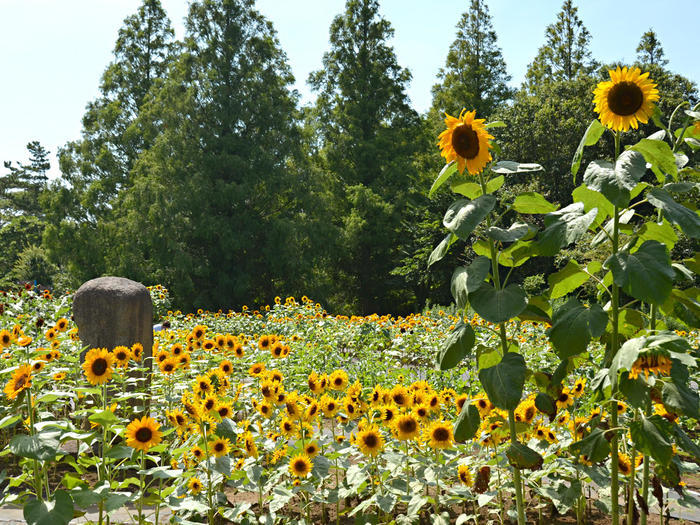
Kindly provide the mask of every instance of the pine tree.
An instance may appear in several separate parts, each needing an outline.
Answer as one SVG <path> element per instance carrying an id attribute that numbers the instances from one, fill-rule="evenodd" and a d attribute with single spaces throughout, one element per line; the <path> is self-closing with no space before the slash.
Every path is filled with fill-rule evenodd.
<path id="1" fill-rule="evenodd" d="M 390 23 L 379 15 L 379 6 L 377 0 L 348 0 L 343 14 L 336 16 L 330 27 L 330 50 L 323 55 L 323 69 L 312 74 L 308 80 L 318 95 L 315 109 L 316 123 L 321 143 L 319 164 L 335 181 L 334 224 L 338 232 L 337 257 L 331 264 L 340 270 L 335 279 L 339 286 L 338 294 L 349 308 L 367 313 L 397 308 L 404 300 L 401 279 L 391 277 L 391 271 L 398 263 L 402 218 L 414 171 L 412 164 L 416 152 L 420 147 L 420 122 L 417 114 L 410 107 L 405 90 L 411 74 L 399 65 L 394 52 L 387 42 L 394 35 Z"/>
<path id="2" fill-rule="evenodd" d="M 8 172 L 0 177 L 0 243 L 3 247 L 3 256 L 0 263 L 0 282 L 4 281 L 4 285 L 9 285 L 12 279 L 11 270 L 21 252 L 31 246 L 40 244 L 46 223 L 41 201 L 46 191 L 47 173 L 50 168 L 49 153 L 38 141 L 32 141 L 26 145 L 29 158 L 29 163 L 19 162 L 15 164 L 6 160 L 3 165 Z"/>
<path id="3" fill-rule="evenodd" d="M 591 57 L 589 46 L 591 35 L 578 16 L 578 8 L 574 6 L 572 0 L 565 0 L 560 11 L 557 16 L 557 21 L 546 28 L 546 44 L 540 48 L 538 54 L 526 72 L 526 85 L 531 92 L 535 91 L 538 85 L 544 82 L 564 80 L 570 81 L 582 74 L 589 74 L 596 68 L 596 63 Z"/>
<path id="4" fill-rule="evenodd" d="M 432 108 L 441 116 L 446 112 L 453 115 L 458 114 L 464 108 L 475 110 L 480 118 L 486 118 L 493 114 L 494 110 L 514 95 L 514 90 L 507 85 L 511 77 L 507 74 L 505 62 L 497 43 L 497 37 L 492 25 L 488 7 L 484 0 L 472 0 L 469 10 L 463 14 L 457 26 L 457 35 L 449 50 L 445 65 L 438 73 L 439 82 L 432 88 L 433 100 Z"/>
<path id="5" fill-rule="evenodd" d="M 655 65 L 664 66 L 669 63 L 665 57 L 664 52 L 655 32 L 651 28 L 641 36 L 640 42 L 636 50 L 638 63 L 639 62 L 644 65 Z"/>

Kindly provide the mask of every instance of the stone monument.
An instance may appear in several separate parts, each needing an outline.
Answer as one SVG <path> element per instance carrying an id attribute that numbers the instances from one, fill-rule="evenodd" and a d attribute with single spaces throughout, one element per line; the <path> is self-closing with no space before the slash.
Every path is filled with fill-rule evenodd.
<path id="1" fill-rule="evenodd" d="M 149 292 L 145 286 L 129 279 L 109 276 L 97 278 L 86 282 L 75 293 L 73 301 L 73 315 L 79 330 L 78 334 L 83 345 L 92 348 L 106 348 L 110 350 L 120 345 L 130 347 L 135 343 L 141 343 L 143 347 L 142 365 L 150 366 L 153 342 L 152 322 L 153 318 L 153 307 Z M 82 351 L 81 362 L 86 352 Z"/>

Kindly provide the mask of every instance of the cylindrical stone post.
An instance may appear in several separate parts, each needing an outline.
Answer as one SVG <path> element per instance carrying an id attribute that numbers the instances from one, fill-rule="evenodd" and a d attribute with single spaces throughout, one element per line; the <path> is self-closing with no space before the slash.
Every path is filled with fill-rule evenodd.
<path id="1" fill-rule="evenodd" d="M 138 342 L 143 346 L 143 355 L 141 365 L 150 368 L 152 364 L 153 330 L 153 307 L 150 295 L 146 287 L 140 283 L 125 278 L 109 276 L 97 278 L 86 282 L 76 291 L 73 301 L 73 315 L 78 328 L 78 334 L 82 344 L 88 348 L 81 353 L 81 363 L 84 359 L 85 353 L 92 348 L 106 348 L 110 351 L 121 345 L 129 347 Z M 150 379 L 150 373 L 146 379 Z"/>

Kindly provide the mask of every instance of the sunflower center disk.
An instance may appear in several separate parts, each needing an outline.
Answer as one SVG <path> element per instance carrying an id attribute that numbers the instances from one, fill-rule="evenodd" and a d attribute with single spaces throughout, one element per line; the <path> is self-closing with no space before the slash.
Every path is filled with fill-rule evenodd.
<path id="1" fill-rule="evenodd" d="M 617 115 L 626 116 L 635 114 L 641 107 L 643 103 L 643 92 L 637 84 L 630 82 L 621 82 L 610 89 L 607 100 L 610 110 Z"/>
<path id="2" fill-rule="evenodd" d="M 377 438 L 374 434 L 370 434 L 366 436 L 364 440 L 367 447 L 373 448 L 373 447 L 377 446 Z"/>
<path id="3" fill-rule="evenodd" d="M 434 440 L 440 442 L 447 441 L 449 437 L 449 431 L 443 428 L 436 428 L 433 434 Z"/>
<path id="4" fill-rule="evenodd" d="M 477 133 L 472 128 L 470 125 L 463 124 L 455 128 L 452 137 L 452 147 L 459 156 L 468 159 L 472 159 L 478 156 L 479 150 L 479 141 Z"/>
<path id="5" fill-rule="evenodd" d="M 136 431 L 135 436 L 136 440 L 142 443 L 146 443 L 150 441 L 152 437 L 152 431 L 148 428 L 142 428 L 144 427 L 140 428 Z"/>
<path id="6" fill-rule="evenodd" d="M 99 376 L 103 375 L 107 371 L 108 365 L 106 359 L 102 358 L 98 358 L 93 362 L 92 367 L 92 371 L 94 375 Z"/>

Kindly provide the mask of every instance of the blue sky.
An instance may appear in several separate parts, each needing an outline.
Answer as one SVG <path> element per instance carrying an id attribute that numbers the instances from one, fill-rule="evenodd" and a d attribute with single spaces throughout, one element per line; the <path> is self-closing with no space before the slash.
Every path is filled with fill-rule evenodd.
<path id="1" fill-rule="evenodd" d="M 86 104 L 97 96 L 100 76 L 109 62 L 118 31 L 124 19 L 138 8 L 141 0 L 0 0 L 0 73 L 0 160 L 26 160 L 26 142 L 39 139 L 52 153 L 52 176 L 57 173 L 55 154 L 58 147 L 80 136 L 81 120 Z M 591 49 L 594 57 L 602 61 L 619 60 L 633 62 L 641 34 L 651 27 L 656 31 L 669 61 L 668 67 L 698 83 L 700 79 L 700 61 L 695 54 L 700 45 L 697 23 L 700 18 L 700 0 L 578 0 L 579 15 L 592 35 Z M 382 15 L 390 21 L 396 32 L 392 41 L 400 64 L 410 70 L 414 77 L 407 92 L 415 109 L 422 112 L 431 105 L 430 91 L 455 35 L 455 24 L 469 5 L 469 0 L 380 0 Z M 257 8 L 273 22 L 297 81 L 295 85 L 305 103 L 314 99 L 306 83 L 309 72 L 320 68 L 323 53 L 328 49 L 328 30 L 332 18 L 343 10 L 345 0 L 257 0 Z M 529 63 L 543 44 L 546 25 L 554 22 L 563 0 L 488 0 L 491 16 L 513 85 L 519 87 Z M 183 36 L 188 0 L 161 0 L 173 23 L 178 37 Z"/>

